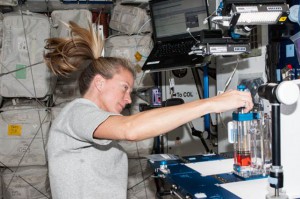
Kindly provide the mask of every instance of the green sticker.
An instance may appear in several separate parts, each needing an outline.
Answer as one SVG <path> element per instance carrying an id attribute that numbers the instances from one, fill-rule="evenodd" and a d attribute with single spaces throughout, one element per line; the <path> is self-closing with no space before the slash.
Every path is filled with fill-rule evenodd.
<path id="1" fill-rule="evenodd" d="M 19 79 L 26 79 L 26 69 L 25 68 L 26 66 L 21 64 L 17 64 L 16 67 L 17 70 L 19 71 L 16 71 L 16 78 Z M 17 69 L 21 69 L 22 70 L 19 70 Z M 22 69 L 23 67 L 25 69 Z"/>

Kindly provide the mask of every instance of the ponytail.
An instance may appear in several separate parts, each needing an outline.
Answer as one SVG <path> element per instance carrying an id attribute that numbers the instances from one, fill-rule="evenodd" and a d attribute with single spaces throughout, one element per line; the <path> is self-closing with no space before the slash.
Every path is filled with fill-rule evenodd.
<path id="1" fill-rule="evenodd" d="M 50 38 L 46 40 L 45 48 L 47 51 L 44 55 L 44 59 L 47 66 L 52 70 L 54 74 L 59 75 L 66 76 L 71 73 L 77 71 L 82 71 L 79 80 L 79 87 L 81 95 L 85 95 L 84 94 L 90 85 L 90 83 L 95 75 L 99 74 L 108 79 L 112 78 L 114 74 L 120 72 L 121 69 L 125 69 L 132 73 L 133 77 L 135 77 L 135 72 L 131 63 L 126 59 L 114 57 L 101 57 L 104 46 L 104 42 L 97 28 L 94 30 L 91 24 L 88 29 L 83 28 L 73 22 L 69 22 L 69 24 L 65 24 L 71 29 L 71 38 Z"/>

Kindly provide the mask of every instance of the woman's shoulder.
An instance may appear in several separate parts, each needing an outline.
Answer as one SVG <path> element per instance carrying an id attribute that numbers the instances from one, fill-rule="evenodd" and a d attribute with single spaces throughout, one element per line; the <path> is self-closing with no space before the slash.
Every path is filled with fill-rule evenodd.
<path id="1" fill-rule="evenodd" d="M 68 104 L 68 106 L 72 107 L 73 106 L 81 106 L 79 105 L 84 106 L 92 106 L 97 107 L 95 103 L 85 98 L 78 98 L 76 99 L 75 99 Z"/>
<path id="2" fill-rule="evenodd" d="M 98 107 L 91 101 L 87 99 L 83 98 L 77 98 L 67 104 L 62 108 L 62 112 L 66 113 L 75 112 L 81 112 L 81 110 L 94 109 L 98 109 Z"/>

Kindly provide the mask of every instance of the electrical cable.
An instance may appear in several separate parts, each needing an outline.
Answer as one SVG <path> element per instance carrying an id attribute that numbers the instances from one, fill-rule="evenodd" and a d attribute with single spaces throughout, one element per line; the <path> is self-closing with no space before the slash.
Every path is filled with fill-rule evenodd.
<path id="1" fill-rule="evenodd" d="M 227 89 L 232 80 L 233 77 L 236 71 L 239 64 L 239 55 L 237 55 L 237 59 L 236 62 L 237 62 L 235 67 L 232 73 L 228 79 L 227 80 L 225 84 L 225 86 L 223 90 L 224 93 Z"/>
<path id="2" fill-rule="evenodd" d="M 207 22 L 209 27 L 209 29 L 211 29 L 210 24 L 211 23 L 208 23 L 208 21 L 216 12 L 216 10 L 211 14 L 209 16 L 209 13 L 207 13 L 208 16 L 205 18 L 203 22 L 205 25 Z"/>
<path id="3" fill-rule="evenodd" d="M 206 9 L 207 17 L 208 18 L 204 19 L 208 21 L 208 26 L 209 30 L 211 30 L 210 17 L 212 14 L 210 16 L 209 11 L 209 1 L 207 0 L 205 0 L 205 5 Z"/>
<path id="4" fill-rule="evenodd" d="M 137 33 L 139 35 L 140 34 L 142 29 L 143 29 L 145 25 L 151 21 L 151 18 L 149 18 L 140 28 Z"/>
<path id="5" fill-rule="evenodd" d="M 152 174 L 148 176 L 141 181 L 137 183 L 131 187 L 126 190 L 128 191 L 134 188 L 140 184 L 143 183 L 152 176 Z"/>
<path id="6" fill-rule="evenodd" d="M 13 73 L 18 71 L 23 70 L 30 67 L 35 66 L 39 64 L 44 63 L 43 61 L 41 62 L 40 62 L 26 66 L 25 67 L 10 71 L 9 71 L 5 73 L 0 73 L 0 77 Z M 2 63 L 0 63 L 2 67 L 6 68 L 8 70 Z"/>
<path id="7" fill-rule="evenodd" d="M 194 37 L 190 31 L 190 28 L 187 28 L 186 30 L 196 42 L 197 43 L 202 43 Z"/>

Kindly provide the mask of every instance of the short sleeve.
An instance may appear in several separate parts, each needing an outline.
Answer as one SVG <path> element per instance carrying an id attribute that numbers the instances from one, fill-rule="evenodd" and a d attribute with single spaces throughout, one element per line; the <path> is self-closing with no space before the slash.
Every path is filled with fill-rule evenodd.
<path id="1" fill-rule="evenodd" d="M 97 107 L 96 105 L 89 101 L 88 102 L 84 101 L 84 103 L 80 103 L 74 104 L 74 105 L 73 109 L 70 109 L 70 114 L 69 123 L 68 127 L 71 128 L 69 132 L 71 132 L 75 138 L 79 139 L 83 141 L 92 142 L 94 142 L 98 144 L 104 144 L 102 145 L 108 144 L 112 141 L 111 140 L 101 139 L 97 139 L 93 138 L 93 134 L 96 128 L 104 122 L 109 116 L 114 115 L 120 115 L 104 111 Z"/>

